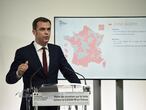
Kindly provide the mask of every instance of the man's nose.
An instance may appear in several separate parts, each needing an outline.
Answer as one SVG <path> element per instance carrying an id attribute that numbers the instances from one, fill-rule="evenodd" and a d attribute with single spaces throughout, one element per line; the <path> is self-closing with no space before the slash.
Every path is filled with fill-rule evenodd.
<path id="1" fill-rule="evenodd" d="M 49 32 L 46 28 L 45 33 L 46 34 L 50 33 Z"/>

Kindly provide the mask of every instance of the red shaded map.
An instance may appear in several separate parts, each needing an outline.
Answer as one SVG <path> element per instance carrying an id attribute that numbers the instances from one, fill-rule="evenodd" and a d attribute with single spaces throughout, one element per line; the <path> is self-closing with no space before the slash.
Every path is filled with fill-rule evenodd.
<path id="1" fill-rule="evenodd" d="M 94 63 L 100 64 L 103 60 L 103 58 L 101 56 L 101 49 L 99 47 L 100 43 L 101 44 L 103 37 L 103 35 L 98 34 L 91 30 L 88 26 L 85 26 L 84 25 L 83 30 L 79 31 L 81 32 L 75 33 L 74 32 L 73 36 L 68 36 L 64 39 L 68 41 L 69 41 L 69 42 L 73 48 L 74 50 L 72 61 L 72 63 L 77 65 L 81 65 L 85 67 L 91 62 L 96 62 Z"/>

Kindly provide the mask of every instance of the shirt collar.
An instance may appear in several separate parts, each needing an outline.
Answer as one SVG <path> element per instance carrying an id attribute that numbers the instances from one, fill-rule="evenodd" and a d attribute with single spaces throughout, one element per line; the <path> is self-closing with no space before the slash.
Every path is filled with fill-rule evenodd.
<path id="1" fill-rule="evenodd" d="M 34 41 L 34 45 L 37 51 L 38 51 L 43 47 L 37 43 L 38 42 Z M 48 51 L 48 46 L 46 46 L 48 45 L 44 46 Z"/>

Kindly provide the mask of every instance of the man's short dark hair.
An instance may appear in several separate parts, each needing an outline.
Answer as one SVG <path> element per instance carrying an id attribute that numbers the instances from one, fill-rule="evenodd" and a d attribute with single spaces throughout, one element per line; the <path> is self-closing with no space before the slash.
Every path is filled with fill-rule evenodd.
<path id="1" fill-rule="evenodd" d="M 37 23 L 41 21 L 42 22 L 49 22 L 51 25 L 51 21 L 48 19 L 44 17 L 39 17 L 37 18 L 33 21 L 32 26 L 33 30 L 36 30 L 37 26 Z"/>

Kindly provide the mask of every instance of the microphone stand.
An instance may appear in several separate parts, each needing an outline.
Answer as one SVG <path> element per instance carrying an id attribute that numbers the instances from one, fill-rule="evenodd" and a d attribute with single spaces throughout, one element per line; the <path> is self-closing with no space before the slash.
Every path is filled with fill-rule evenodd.
<path id="1" fill-rule="evenodd" d="M 86 79 L 83 75 L 76 72 L 75 73 L 80 76 L 84 79 L 84 84 L 87 85 Z M 84 87 L 83 88 L 84 93 L 85 92 L 89 90 L 88 88 Z M 87 105 L 84 105 L 84 110 L 87 110 Z M 76 105 L 75 104 L 75 109 L 78 110 L 78 106 Z"/>
<path id="2" fill-rule="evenodd" d="M 27 88 L 24 92 L 25 96 L 26 104 L 26 110 L 31 110 L 30 107 L 31 102 L 30 104 L 31 100 L 30 89 Z"/>
<path id="3" fill-rule="evenodd" d="M 32 101 L 31 97 L 32 99 L 32 94 L 34 90 L 33 86 L 32 85 L 32 81 L 35 75 L 40 71 L 41 67 L 37 69 L 38 70 L 34 72 L 30 78 L 30 88 L 28 88 L 25 90 L 24 91 L 24 96 L 26 100 L 26 110 L 31 110 L 31 99 Z M 34 110 L 38 110 L 38 107 L 34 107 Z"/>
<path id="4" fill-rule="evenodd" d="M 73 72 L 78 75 L 81 76 L 84 80 L 84 84 L 87 85 L 86 78 L 81 74 L 74 71 L 67 67 L 64 67 L 71 72 Z M 83 87 L 83 91 L 86 92 L 91 91 L 89 89 L 91 88 L 89 88 Z M 84 105 L 84 110 L 87 110 L 87 105 Z M 78 107 L 79 106 L 75 105 L 75 109 L 78 110 Z M 69 105 L 69 110 L 71 110 L 70 106 Z"/>

